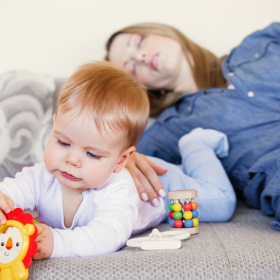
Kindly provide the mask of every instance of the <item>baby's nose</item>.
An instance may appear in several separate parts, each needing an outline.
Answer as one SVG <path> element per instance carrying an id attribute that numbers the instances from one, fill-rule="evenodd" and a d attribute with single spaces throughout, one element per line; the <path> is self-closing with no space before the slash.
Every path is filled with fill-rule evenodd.
<path id="1" fill-rule="evenodd" d="M 73 154 L 69 155 L 66 159 L 66 163 L 67 162 L 72 165 L 78 167 L 81 165 L 81 161 L 79 157 L 77 155 Z"/>

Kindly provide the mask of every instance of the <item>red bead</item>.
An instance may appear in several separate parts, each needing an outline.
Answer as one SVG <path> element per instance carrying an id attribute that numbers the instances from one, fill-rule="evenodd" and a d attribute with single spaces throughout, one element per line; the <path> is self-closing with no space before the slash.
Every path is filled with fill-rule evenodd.
<path id="1" fill-rule="evenodd" d="M 191 203 L 185 203 L 184 206 L 184 210 L 187 211 L 191 211 L 192 210 L 192 206 Z"/>
<path id="2" fill-rule="evenodd" d="M 181 220 L 175 220 L 174 223 L 174 227 L 177 228 L 181 228 L 183 225 L 183 221 Z"/>
<path id="3" fill-rule="evenodd" d="M 191 210 L 196 210 L 198 206 L 196 202 L 191 202 L 192 208 Z"/>
<path id="4" fill-rule="evenodd" d="M 174 219 L 173 214 L 174 214 L 173 210 L 172 212 L 169 212 L 169 218 Z"/>

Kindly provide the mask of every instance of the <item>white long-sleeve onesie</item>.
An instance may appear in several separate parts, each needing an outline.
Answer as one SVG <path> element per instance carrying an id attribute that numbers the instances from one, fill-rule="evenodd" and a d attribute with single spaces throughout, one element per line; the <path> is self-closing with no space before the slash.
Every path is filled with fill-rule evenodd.
<path id="1" fill-rule="evenodd" d="M 23 168 L 22 172 L 17 173 L 15 179 L 7 178 L 0 184 L 0 190 L 11 198 L 14 202 L 16 207 L 32 210 L 37 210 L 38 214 L 38 219 L 52 228 L 54 237 L 54 249 L 51 258 L 64 257 L 87 256 L 97 255 L 116 251 L 123 246 L 132 233 L 135 234 L 151 227 L 155 226 L 160 223 L 165 213 L 165 209 L 163 200 L 161 200 L 160 207 L 156 208 L 140 200 L 132 178 L 128 171 L 125 169 L 118 173 L 113 173 L 104 186 L 98 190 L 93 189 L 82 192 L 83 199 L 74 217 L 72 224 L 70 228 L 65 228 L 62 201 L 62 195 L 61 186 L 59 182 L 52 174 L 48 172 L 43 163 L 39 163 L 32 167 Z"/>

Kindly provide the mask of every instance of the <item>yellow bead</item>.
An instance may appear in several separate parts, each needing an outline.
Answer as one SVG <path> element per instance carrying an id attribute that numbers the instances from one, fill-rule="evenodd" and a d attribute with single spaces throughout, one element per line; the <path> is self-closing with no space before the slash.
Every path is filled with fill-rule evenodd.
<path id="1" fill-rule="evenodd" d="M 173 206 L 174 211 L 176 211 L 177 212 L 182 210 L 182 205 L 179 203 L 175 203 Z"/>
<path id="2" fill-rule="evenodd" d="M 183 215 L 185 219 L 192 219 L 193 215 L 191 211 L 185 211 Z"/>
<path id="3" fill-rule="evenodd" d="M 199 220 L 196 218 L 194 218 L 192 219 L 193 223 L 193 227 L 195 227 L 199 224 Z"/>

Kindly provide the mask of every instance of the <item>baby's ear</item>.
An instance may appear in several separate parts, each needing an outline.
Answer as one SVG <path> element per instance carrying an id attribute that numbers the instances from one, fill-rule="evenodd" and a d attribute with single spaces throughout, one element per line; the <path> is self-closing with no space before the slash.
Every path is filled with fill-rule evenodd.
<path id="1" fill-rule="evenodd" d="M 121 155 L 118 163 L 114 171 L 115 172 L 120 172 L 126 165 L 129 161 L 133 155 L 136 149 L 135 146 L 132 146 L 128 148 L 123 151 Z"/>

